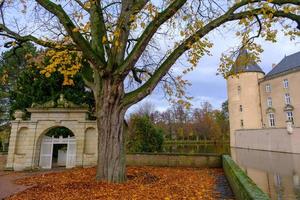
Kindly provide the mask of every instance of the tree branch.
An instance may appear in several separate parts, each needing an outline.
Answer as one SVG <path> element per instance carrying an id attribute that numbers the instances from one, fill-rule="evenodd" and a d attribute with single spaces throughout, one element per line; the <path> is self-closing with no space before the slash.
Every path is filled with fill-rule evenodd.
<path id="1" fill-rule="evenodd" d="M 83 53 L 84 57 L 91 61 L 97 69 L 97 70 L 101 71 L 106 65 L 105 61 L 104 61 L 94 52 L 89 43 L 81 34 L 79 31 L 75 31 L 76 27 L 65 11 L 63 9 L 61 6 L 54 3 L 49 0 L 36 0 L 40 5 L 48 11 L 56 16 L 59 20 L 61 24 L 62 24 L 69 35 L 77 45 Z"/>
<path id="2" fill-rule="evenodd" d="M 176 0 L 166 9 L 162 12 L 158 14 L 154 20 L 149 24 L 143 33 L 131 52 L 121 66 L 116 72 L 117 74 L 121 74 L 122 76 L 126 76 L 130 70 L 136 63 L 140 57 L 147 46 L 149 42 L 160 26 L 173 16 L 174 16 L 179 9 L 185 4 L 187 0 Z"/>
<path id="3" fill-rule="evenodd" d="M 30 41 L 42 46 L 51 48 L 59 50 L 67 49 L 70 50 L 78 50 L 76 47 L 76 46 L 69 44 L 71 45 L 62 45 L 58 43 L 49 41 L 45 41 L 37 38 L 31 35 L 22 36 L 19 34 L 9 29 L 9 28 L 2 24 L 0 24 L 0 31 L 1 35 L 14 39 L 22 43 Z M 5 33 L 2 33 L 3 32 Z"/>
<path id="4" fill-rule="evenodd" d="M 93 50 L 97 52 L 100 55 L 101 59 L 105 61 L 105 50 L 106 48 L 106 52 L 108 56 L 110 53 L 110 48 L 108 44 L 109 43 L 103 44 L 103 38 L 105 37 L 107 41 L 107 33 L 106 26 L 104 22 L 104 19 L 100 2 L 101 1 L 97 0 L 92 3 L 90 10 L 90 16 L 91 30 L 91 34 L 92 38 L 91 43 Z M 105 44 L 105 49 L 104 48 L 104 47 Z"/>
<path id="5" fill-rule="evenodd" d="M 84 3 L 83 3 L 79 0 L 75 0 L 76 3 L 83 9 L 88 12 L 89 12 L 89 9 L 85 7 Z"/>
<path id="6" fill-rule="evenodd" d="M 179 57 L 186 51 L 191 48 L 191 44 L 195 43 L 198 40 L 202 38 L 210 32 L 221 25 L 228 22 L 245 18 L 250 16 L 257 15 L 262 15 L 262 8 L 258 8 L 253 10 L 241 12 L 239 13 L 233 14 L 231 9 L 226 13 L 218 18 L 210 22 L 191 36 L 184 41 L 171 53 L 161 65 L 154 73 L 152 77 L 147 80 L 142 86 L 135 90 L 124 95 L 123 104 L 126 108 L 127 107 L 139 101 L 151 93 L 159 82 L 166 74 Z M 300 16 L 290 13 L 286 13 L 282 11 L 277 11 L 272 14 L 276 17 L 284 17 L 292 20 L 297 22 L 299 29 L 300 20 Z"/>
<path id="7" fill-rule="evenodd" d="M 130 31 L 130 27 L 132 22 L 131 17 L 134 16 L 141 11 L 141 10 L 146 4 L 149 0 L 130 0 L 128 1 L 122 1 L 122 7 L 121 12 L 117 25 L 116 30 L 119 34 L 118 33 L 116 38 L 115 36 L 113 40 L 112 51 L 112 55 L 110 58 L 108 65 L 111 69 L 114 68 L 116 62 L 116 66 L 119 66 L 124 59 L 127 44 Z"/>

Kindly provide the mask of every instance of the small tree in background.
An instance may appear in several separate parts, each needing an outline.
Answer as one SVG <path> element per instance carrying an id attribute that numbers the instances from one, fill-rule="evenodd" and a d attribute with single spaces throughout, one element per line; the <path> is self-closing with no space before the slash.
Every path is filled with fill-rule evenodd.
<path id="1" fill-rule="evenodd" d="M 163 134 L 164 136 L 163 130 L 156 127 L 155 126 L 148 116 L 144 116 L 134 115 L 130 120 L 128 132 L 127 145 L 127 150 L 130 152 L 157 152 L 162 150 L 162 146 L 164 139 Z"/>

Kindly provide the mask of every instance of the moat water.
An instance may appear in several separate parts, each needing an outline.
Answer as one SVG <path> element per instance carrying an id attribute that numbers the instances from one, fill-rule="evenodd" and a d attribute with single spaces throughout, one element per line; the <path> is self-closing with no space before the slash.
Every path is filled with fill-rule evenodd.
<path id="1" fill-rule="evenodd" d="M 233 148 L 231 148 L 231 156 L 236 162 L 259 187 L 271 197 L 271 199 L 278 200 L 300 200 L 300 154 L 294 154 L 274 152 L 253 150 Z"/>
<path id="2" fill-rule="evenodd" d="M 230 148 L 228 144 L 220 144 L 216 145 L 212 144 L 172 144 L 163 146 L 163 151 L 173 153 L 207 153 L 230 154 L 235 161 L 258 186 L 271 197 L 272 200 L 300 200 L 300 154 L 295 154 L 274 152 L 254 150 L 234 148 Z"/>

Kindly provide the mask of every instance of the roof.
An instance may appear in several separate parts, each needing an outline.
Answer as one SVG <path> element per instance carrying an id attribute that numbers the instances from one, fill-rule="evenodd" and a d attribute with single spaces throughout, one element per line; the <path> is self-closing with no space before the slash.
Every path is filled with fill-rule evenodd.
<path id="1" fill-rule="evenodd" d="M 264 72 L 261 68 L 256 62 L 251 59 L 249 53 L 248 54 L 247 50 L 240 50 L 239 54 L 235 62 L 230 71 L 230 74 L 236 74 L 244 72 L 257 72 L 264 73 Z"/>
<path id="2" fill-rule="evenodd" d="M 267 77 L 273 76 L 287 71 L 292 70 L 296 68 L 300 68 L 300 51 L 291 55 L 287 56 L 280 61 L 266 76 Z"/>

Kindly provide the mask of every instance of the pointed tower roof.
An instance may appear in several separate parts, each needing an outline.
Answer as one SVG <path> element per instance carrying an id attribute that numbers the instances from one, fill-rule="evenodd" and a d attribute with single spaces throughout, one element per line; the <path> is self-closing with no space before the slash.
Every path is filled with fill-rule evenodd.
<path id="1" fill-rule="evenodd" d="M 263 70 L 261 68 L 256 62 L 252 60 L 247 51 L 248 50 L 243 49 L 241 50 L 240 50 L 239 54 L 235 62 L 230 71 L 230 75 L 246 72 L 257 72 L 265 74 Z"/>

